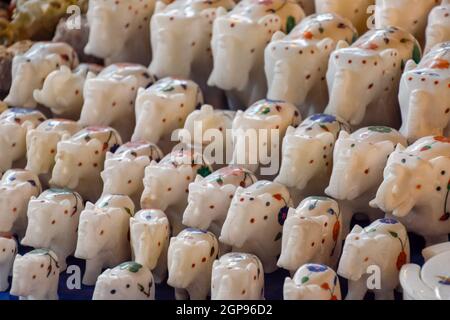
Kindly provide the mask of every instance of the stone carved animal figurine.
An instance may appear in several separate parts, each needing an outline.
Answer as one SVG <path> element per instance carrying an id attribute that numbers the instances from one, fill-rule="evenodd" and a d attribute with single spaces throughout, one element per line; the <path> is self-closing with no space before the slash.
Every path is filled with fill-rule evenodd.
<path id="1" fill-rule="evenodd" d="M 41 89 L 47 76 L 53 71 L 59 69 L 60 66 L 66 66 L 73 70 L 78 64 L 78 59 L 75 51 L 67 44 L 60 42 L 37 42 L 27 51 L 24 54 L 16 55 L 13 60 L 12 69 L 12 84 L 8 95 L 4 101 L 11 106 L 30 108 L 36 107 L 37 103 L 33 96 L 34 90 Z"/>
<path id="2" fill-rule="evenodd" d="M 87 127 L 77 133 L 69 139 L 58 142 L 56 155 L 50 185 L 57 187 L 65 187 L 77 191 L 85 200 L 94 201 L 99 197 L 102 191 L 102 183 L 100 175 L 103 168 L 106 152 L 109 151 L 114 152 L 122 142 L 121 138 L 117 131 L 109 127 Z"/>
<path id="3" fill-rule="evenodd" d="M 334 164 L 329 184 L 325 191 L 327 195 L 332 197 L 338 201 L 342 212 L 344 235 L 348 233 L 352 216 L 356 213 L 363 213 L 367 215 L 371 221 L 383 217 L 382 211 L 373 208 L 369 206 L 369 201 L 373 199 L 380 184 L 383 178 L 383 170 L 386 164 L 389 154 L 394 151 L 395 147 L 398 143 L 406 145 L 406 139 L 399 133 L 395 130 L 387 127 L 375 126 L 360 129 L 350 135 L 342 130 L 335 144 L 333 158 Z"/>
<path id="4" fill-rule="evenodd" d="M 84 209 L 83 200 L 79 194 L 67 189 L 48 189 L 36 197 L 32 197 L 28 204 L 27 214 L 28 224 L 25 235 L 21 242 L 22 245 L 38 248 L 47 248 L 53 251 L 57 255 L 59 263 L 60 271 L 66 270 L 66 258 L 74 253 L 76 247 L 78 226 L 80 213 Z"/>
<path id="5" fill-rule="evenodd" d="M 224 243 L 232 246 L 233 251 L 246 252 L 254 254 L 260 258 L 266 273 L 271 273 L 277 269 L 277 262 L 281 249 L 282 228 L 290 205 L 290 198 L 288 190 L 281 184 L 274 182 L 260 180 L 246 188 L 239 187 L 236 191 L 233 198 L 225 221 L 223 225 L 219 240 Z"/>
<path id="6" fill-rule="evenodd" d="M 140 88 L 147 88 L 155 81 L 144 65 L 132 64 L 113 64 L 101 71 L 97 77 L 89 77 L 85 82 L 83 91 L 84 101 L 79 121 L 82 126 L 110 126 L 116 129 L 120 134 L 124 141 L 129 141 L 133 132 L 135 115 L 134 110 L 137 93 Z"/>
<path id="7" fill-rule="evenodd" d="M 89 2 L 89 7 L 87 13 L 87 19 L 89 27 L 89 38 L 84 50 L 85 53 L 104 59 L 107 65 L 113 63 L 126 61 L 146 65 L 150 62 L 151 54 L 149 24 L 154 8 L 156 0 L 146 1 L 132 0 L 110 1 L 94 0 Z"/>
<path id="8" fill-rule="evenodd" d="M 213 69 L 208 81 L 208 85 L 217 87 L 226 91 L 229 104 L 234 109 L 245 107 L 266 96 L 267 87 L 264 72 L 264 49 L 274 33 L 279 30 L 288 33 L 305 15 L 300 6 L 295 2 L 284 0 L 265 1 L 253 0 L 245 0 L 240 2 L 228 13 L 223 12 L 214 20 L 211 44 L 214 63 Z"/>
<path id="9" fill-rule="evenodd" d="M 175 298 L 178 300 L 205 300 L 210 291 L 211 285 L 211 276 L 213 264 L 219 253 L 218 242 L 216 237 L 210 232 L 188 228 L 179 233 L 176 237 L 171 237 L 168 253 L 168 276 L 167 284 L 175 288 Z"/>
<path id="10" fill-rule="evenodd" d="M 16 254 L 18 251 L 17 243 L 15 239 L 11 236 L 2 235 L 4 236 L 0 236 L 0 292 L 6 291 L 9 287 L 9 283 L 8 278 L 12 270 L 13 264 Z"/>
<path id="11" fill-rule="evenodd" d="M 233 252 L 222 255 L 220 259 L 214 261 L 212 272 L 211 289 L 211 300 L 264 300 L 264 272 L 262 264 L 258 257 L 252 254 Z"/>
<path id="12" fill-rule="evenodd" d="M 450 1 L 446 0 L 442 0 L 441 4 L 433 8 L 430 13 L 428 17 L 428 24 L 426 30 L 426 45 L 424 51 L 426 54 L 436 45 L 443 42 L 450 41 L 450 26 L 449 22 L 450 12 Z"/>
<path id="13" fill-rule="evenodd" d="M 190 150 L 175 150 L 167 155 L 157 164 L 154 160 L 145 168 L 144 189 L 141 199 L 141 208 L 146 209 L 159 209 L 165 212 L 169 220 L 172 231 L 172 235 L 176 235 L 184 228 L 182 225 L 182 217 L 186 207 L 189 192 L 188 185 L 195 179 L 196 175 L 207 176 L 212 172 L 210 165 L 205 162 L 201 154 Z"/>
<path id="14" fill-rule="evenodd" d="M 449 132 L 450 110 L 448 103 L 450 100 L 449 83 L 450 85 L 450 42 L 446 42 L 438 45 L 426 54 L 418 65 L 412 60 L 408 61 L 401 79 L 399 91 L 399 99 L 402 116 L 402 124 L 400 131 L 411 143 L 422 137 L 432 135 L 443 135 Z"/>
<path id="15" fill-rule="evenodd" d="M 169 243 L 170 231 L 169 221 L 163 211 L 155 209 L 139 210 L 130 220 L 130 240 L 133 260 L 141 264 L 148 269 L 152 271 L 156 283 L 160 283 L 166 278 L 167 272 L 167 252 Z"/>
<path id="16" fill-rule="evenodd" d="M 85 209 L 81 212 L 78 233 L 78 237 L 76 249 L 74 256 L 78 258 L 86 260 L 86 270 L 82 279 L 82 283 L 86 285 L 94 285 L 103 268 L 108 267 L 113 267 L 130 259 L 131 255 L 130 245 L 128 236 L 129 232 L 129 220 L 134 214 L 134 205 L 132 201 L 128 196 L 118 195 L 107 195 L 102 197 L 94 204 L 87 202 Z"/>
<path id="17" fill-rule="evenodd" d="M 384 218 L 375 221 L 365 228 L 355 225 L 350 234 L 347 235 L 344 246 L 337 273 L 348 280 L 348 292 L 345 300 L 362 300 L 368 290 L 367 284 L 369 275 L 374 272 L 375 268 L 379 270 L 378 275 L 380 276 L 378 289 L 370 289 L 374 292 L 376 300 L 393 300 L 394 296 L 393 291 L 399 284 L 399 273 L 401 268 L 404 264 L 409 262 L 410 254 L 409 240 L 405 227 L 395 219 Z"/>
<path id="18" fill-rule="evenodd" d="M 41 192 L 42 189 L 38 176 L 30 171 L 21 169 L 12 169 L 5 172 L 0 182 L 0 206 L 2 209 L 0 212 L 0 233 L 4 232 L 17 235 L 21 240 L 25 233 L 28 224 L 27 215 L 27 209 L 28 203 L 33 196 L 38 196 Z"/>
<path id="19" fill-rule="evenodd" d="M 320 114 L 316 114 L 307 118 L 295 129 L 292 127 L 288 127 L 282 145 L 282 152 L 280 169 L 275 181 L 285 185 L 289 189 L 294 205 L 297 206 L 304 196 L 315 195 L 322 195 L 329 182 L 333 161 L 333 152 L 335 143 L 341 130 L 350 132 L 350 126 L 332 115 Z"/>
<path id="20" fill-rule="evenodd" d="M 409 232 L 414 232 L 424 237 L 428 246 L 434 244 L 448 240 L 448 233 L 450 233 L 450 212 L 448 199 L 450 172 L 450 139 L 440 136 L 429 136 L 420 139 L 405 149 L 404 147 L 399 145 L 389 158 L 384 171 L 384 179 L 379 187 L 374 200 L 369 203 L 373 206 L 377 207 L 394 216 L 406 227 Z"/>
<path id="21" fill-rule="evenodd" d="M 297 270 L 292 278 L 286 277 L 283 288 L 283 296 L 284 300 L 341 300 L 341 291 L 338 277 L 333 269 L 323 264 L 317 264 L 309 263 L 303 265 Z"/>
<path id="22" fill-rule="evenodd" d="M 345 121 L 358 128 L 371 125 L 383 125 L 398 128 L 400 124 L 400 114 L 398 108 L 398 85 L 404 65 L 410 58 L 418 62 L 421 56 L 420 46 L 411 34 L 395 27 L 390 27 L 383 29 L 370 30 L 348 48 L 341 47 L 346 43 L 342 42 L 330 57 L 327 74 L 327 81 L 330 99 L 324 113 L 338 116 Z M 357 95 L 358 99 L 351 99 L 348 93 L 350 89 L 353 97 Z"/>
<path id="23" fill-rule="evenodd" d="M 57 293 L 60 269 L 58 259 L 56 254 L 50 250 L 46 249 L 36 249 L 24 255 L 17 254 L 14 262 L 13 269 L 12 286 L 9 294 L 17 296 L 22 300 L 58 300 L 58 295 Z"/>
<path id="24" fill-rule="evenodd" d="M 343 237 L 342 236 L 342 213 L 337 202 L 331 198 L 323 197 L 308 197 L 301 202 L 297 209 L 289 209 L 287 217 L 283 226 L 283 232 L 281 254 L 276 265 L 290 271 L 291 275 L 300 267 L 306 263 L 314 262 L 336 267 L 340 256 Z"/>
<path id="25" fill-rule="evenodd" d="M 0 114 L 0 172 L 4 172 L 12 167 L 25 167 L 26 146 L 26 137 L 28 132 L 41 124 L 46 118 L 41 112 L 22 108 L 9 108 Z"/>
<path id="26" fill-rule="evenodd" d="M 145 168 L 149 165 L 152 160 L 157 162 L 163 158 L 163 154 L 159 148 L 154 144 L 142 140 L 127 143 L 119 147 L 115 153 L 107 152 L 103 171 L 100 173 L 103 181 L 103 190 L 102 194 L 119 194 L 128 195 L 133 201 L 137 209 L 140 205 L 140 198 L 144 188 L 143 181 Z"/>
<path id="27" fill-rule="evenodd" d="M 114 268 L 105 270 L 98 278 L 95 287 L 93 295 L 93 300 L 155 300 L 155 285 L 151 271 L 140 264 L 131 260 L 130 262 L 124 262 Z"/>
<path id="28" fill-rule="evenodd" d="M 303 117 L 322 112 L 328 102 L 328 91 L 325 79 L 330 54 L 335 48 L 338 41 L 345 41 L 350 44 L 357 38 L 357 32 L 350 21 L 335 14 L 329 14 L 313 15 L 304 19 L 286 36 L 281 32 L 277 32 L 272 36 L 272 40 L 265 49 L 264 61 L 268 87 L 267 98 L 275 100 L 282 100 L 290 102 L 296 105 Z"/>

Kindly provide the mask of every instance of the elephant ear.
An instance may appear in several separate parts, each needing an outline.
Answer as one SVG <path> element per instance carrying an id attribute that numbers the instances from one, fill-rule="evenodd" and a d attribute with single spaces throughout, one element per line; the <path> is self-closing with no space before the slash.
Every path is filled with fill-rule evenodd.
<path id="1" fill-rule="evenodd" d="M 272 35 L 271 42 L 277 41 L 282 39 L 287 35 L 283 32 L 281 31 L 277 31 Z"/>
<path id="2" fill-rule="evenodd" d="M 390 48 L 382 50 L 379 55 L 380 55 L 382 61 L 385 66 L 390 66 L 394 63 L 399 59 L 399 54 L 398 50 L 391 48 Z M 391 69 L 393 68 L 388 68 Z"/>
<path id="3" fill-rule="evenodd" d="M 349 45 L 346 41 L 342 40 L 340 40 L 337 42 L 336 49 L 336 50 L 348 48 L 349 46 Z"/>
<path id="4" fill-rule="evenodd" d="M 281 22 L 279 16 L 274 14 L 268 14 L 259 19 L 257 23 L 261 26 L 267 30 L 281 30 L 282 28 Z"/>
<path id="5" fill-rule="evenodd" d="M 394 149 L 394 143 L 390 141 L 380 141 L 375 144 L 377 147 L 377 154 L 378 154 L 385 158 L 390 154 L 391 154 Z"/>
<path id="6" fill-rule="evenodd" d="M 356 223 L 350 232 L 350 234 L 359 234 L 365 230 L 359 225 L 357 224 Z"/>
<path id="7" fill-rule="evenodd" d="M 155 5 L 154 11 L 154 15 L 158 13 L 164 12 L 162 11 L 168 6 L 162 1 L 157 1 Z"/>
<path id="8" fill-rule="evenodd" d="M 407 71 L 411 71 L 417 68 L 417 64 L 414 60 L 410 59 L 411 60 L 408 60 L 405 66 L 404 73 L 409 72 Z"/>

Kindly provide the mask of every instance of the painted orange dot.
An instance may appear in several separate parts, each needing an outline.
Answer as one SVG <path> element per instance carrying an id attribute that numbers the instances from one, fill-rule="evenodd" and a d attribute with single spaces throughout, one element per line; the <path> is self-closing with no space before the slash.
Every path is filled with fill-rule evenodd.
<path id="1" fill-rule="evenodd" d="M 157 243 L 158 247 L 162 244 L 160 242 Z"/>
<path id="2" fill-rule="evenodd" d="M 17 211 L 17 208 L 15 206 L 12 211 L 15 212 Z"/>
<path id="3" fill-rule="evenodd" d="M 416 184 L 416 189 L 421 189 L 421 185 L 419 183 L 417 186 Z"/>

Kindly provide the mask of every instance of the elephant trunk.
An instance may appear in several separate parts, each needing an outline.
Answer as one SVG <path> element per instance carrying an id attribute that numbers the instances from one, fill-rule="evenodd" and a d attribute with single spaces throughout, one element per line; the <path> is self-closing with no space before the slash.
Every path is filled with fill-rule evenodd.
<path id="1" fill-rule="evenodd" d="M 332 88 L 330 88 L 330 97 L 328 106 L 326 108 L 325 113 L 335 115 L 350 123 L 354 116 L 357 111 L 355 104 L 358 99 L 352 99 L 348 96 L 347 92 L 354 92 L 355 90 L 350 71 L 343 71 L 341 70 L 336 73 Z M 356 96 L 358 94 L 352 93 Z"/>
<path id="2" fill-rule="evenodd" d="M 228 275 L 224 275 L 220 280 L 216 295 L 214 296 L 215 300 L 229 300 L 234 298 L 232 292 L 233 294 L 233 282 L 232 278 Z"/>
<path id="3" fill-rule="evenodd" d="M 432 118 L 427 110 L 428 102 L 429 102 L 428 95 L 425 91 L 414 90 L 411 95 L 409 106 L 408 115 L 405 123 L 406 129 L 403 133 L 410 143 L 414 141 L 423 136 L 423 126 L 424 122 L 426 123 L 428 119 Z"/>

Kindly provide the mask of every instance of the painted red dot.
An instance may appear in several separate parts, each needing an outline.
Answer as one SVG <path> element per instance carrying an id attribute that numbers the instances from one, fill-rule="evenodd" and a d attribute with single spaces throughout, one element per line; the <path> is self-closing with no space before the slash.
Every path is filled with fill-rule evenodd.
<path id="1" fill-rule="evenodd" d="M 202 260 L 202 262 L 206 262 L 206 257 L 203 257 Z"/>
<path id="2" fill-rule="evenodd" d="M 190 266 L 193 268 L 195 268 L 195 263 L 194 263 Z"/>
<path id="3" fill-rule="evenodd" d="M 252 217 L 250 220 L 250 223 L 254 223 L 255 221 L 254 217 L 253 219 Z"/>

